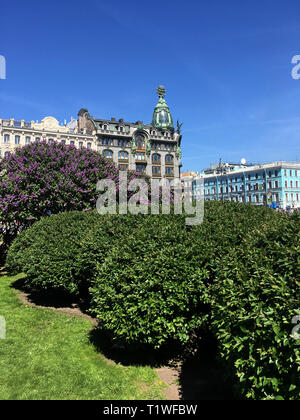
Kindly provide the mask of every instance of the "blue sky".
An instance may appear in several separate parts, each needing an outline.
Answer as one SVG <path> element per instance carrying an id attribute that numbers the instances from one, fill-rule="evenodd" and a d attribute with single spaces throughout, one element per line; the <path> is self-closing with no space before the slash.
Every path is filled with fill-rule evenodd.
<path id="1" fill-rule="evenodd" d="M 37 0 L 1 2 L 0 55 L 5 56 L 7 65 L 7 80 L 0 80 L 0 117 L 38 121 L 49 114 L 62 121 L 76 115 L 81 107 L 87 108 L 93 116 L 101 118 L 122 118 L 131 122 L 139 120 L 149 124 L 157 99 L 155 88 L 162 83 L 167 89 L 166 100 L 171 110 L 175 124 L 177 119 L 183 122 L 182 131 L 183 170 L 199 170 L 222 157 L 224 161 L 239 161 L 243 157 L 252 162 L 261 162 L 279 160 L 300 160 L 300 81 L 291 77 L 292 57 L 300 53 L 300 0 L 238 0 L 164 0 L 127 0 L 43 1 Z"/>

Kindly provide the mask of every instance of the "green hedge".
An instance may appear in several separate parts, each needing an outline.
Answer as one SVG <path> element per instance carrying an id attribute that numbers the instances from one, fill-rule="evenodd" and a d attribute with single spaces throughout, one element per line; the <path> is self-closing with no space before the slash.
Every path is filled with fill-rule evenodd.
<path id="1" fill-rule="evenodd" d="M 111 331 L 116 339 L 131 343 L 146 343 L 158 347 L 172 339 L 186 344 L 197 330 L 210 328 L 217 339 L 222 359 L 240 381 L 243 394 L 251 399 L 299 399 L 299 343 L 291 335 L 293 317 L 299 313 L 299 280 L 300 276 L 299 215 L 287 216 L 266 208 L 229 202 L 206 202 L 204 222 L 200 226 L 186 227 L 184 215 L 149 215 L 100 216 L 95 212 L 69 212 L 45 218 L 20 234 L 11 246 L 7 259 L 7 268 L 13 273 L 24 271 L 27 275 L 27 284 L 34 289 L 58 289 L 77 294 L 85 293 L 89 289 L 91 296 L 91 310 L 99 319 L 99 327 Z"/>
<path id="2" fill-rule="evenodd" d="M 113 332 L 115 338 L 130 343 L 146 343 L 158 347 L 171 338 L 186 343 L 189 339 L 192 332 L 202 325 L 207 315 L 207 307 L 202 301 L 204 282 L 198 277 L 195 283 L 195 273 L 198 269 L 199 260 L 203 251 L 196 242 L 192 242 L 183 216 L 163 216 L 146 216 L 137 230 L 130 235 L 119 239 L 112 248 L 105 261 L 98 268 L 92 292 L 92 312 L 98 317 L 100 326 Z M 207 272 L 203 269 L 201 275 L 205 278 Z"/>
<path id="3" fill-rule="evenodd" d="M 14 274 L 18 272 L 23 272 L 27 275 L 26 280 L 26 285 L 35 290 L 47 290 L 52 289 L 65 291 L 70 293 L 79 294 L 82 286 L 79 281 L 77 273 L 81 267 L 76 263 L 81 253 L 81 245 L 84 237 L 88 234 L 89 230 L 93 230 L 100 221 L 101 216 L 95 211 L 87 212 L 74 211 L 59 214 L 44 218 L 40 221 L 36 222 L 32 227 L 20 233 L 11 246 L 7 256 L 6 265 L 8 272 Z"/>
<path id="4" fill-rule="evenodd" d="M 82 241 L 80 253 L 77 262 L 78 270 L 76 274 L 77 279 L 83 284 L 86 283 L 89 288 L 93 283 L 97 275 L 97 272 L 108 255 L 111 251 L 116 241 L 129 237 L 139 226 L 146 216 L 142 215 L 134 215 L 129 214 L 125 215 L 104 215 L 100 216 L 97 224 L 87 234 Z"/>
<path id="5" fill-rule="evenodd" d="M 245 396 L 252 399 L 299 399 L 300 385 L 299 381 L 300 363 L 299 341 L 291 337 L 293 316 L 299 314 L 300 258 L 300 217 L 278 217 L 274 214 L 272 218 L 261 222 L 241 240 L 241 244 L 227 251 L 219 262 L 215 281 L 210 290 L 211 312 L 211 327 L 218 341 L 222 358 L 240 380 L 241 388 Z"/>

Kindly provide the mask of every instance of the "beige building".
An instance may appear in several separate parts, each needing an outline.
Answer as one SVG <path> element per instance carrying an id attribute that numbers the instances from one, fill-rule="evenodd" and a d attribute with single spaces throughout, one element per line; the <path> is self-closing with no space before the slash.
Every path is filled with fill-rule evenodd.
<path id="1" fill-rule="evenodd" d="M 10 120 L 0 119 L 0 158 L 5 157 L 10 152 L 14 152 L 17 147 L 21 147 L 32 142 L 46 141 L 50 143 L 53 141 L 61 142 L 78 147 L 85 147 L 97 150 L 95 133 L 89 132 L 84 129 L 80 131 L 77 127 L 77 121 L 73 120 L 67 124 L 60 124 L 54 117 L 48 116 L 41 120 L 41 122 L 25 122 L 24 120 L 18 121 L 12 118 Z"/>

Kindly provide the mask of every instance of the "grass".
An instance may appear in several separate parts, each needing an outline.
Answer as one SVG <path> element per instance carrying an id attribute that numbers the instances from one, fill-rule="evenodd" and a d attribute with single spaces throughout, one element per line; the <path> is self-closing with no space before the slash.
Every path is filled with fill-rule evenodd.
<path id="1" fill-rule="evenodd" d="M 80 317 L 72 316 L 48 309 L 42 309 L 30 306 L 24 306 L 18 301 L 17 291 L 12 288 L 11 284 L 22 276 L 12 277 L 4 276 L 0 278 L 0 315 L 6 318 L 6 340 L 0 339 L 0 400 L 108 400 L 163 399 L 162 386 L 154 369 L 147 367 L 125 366 L 112 364 L 103 357 L 89 341 L 89 333 L 93 326 L 90 321 Z"/>

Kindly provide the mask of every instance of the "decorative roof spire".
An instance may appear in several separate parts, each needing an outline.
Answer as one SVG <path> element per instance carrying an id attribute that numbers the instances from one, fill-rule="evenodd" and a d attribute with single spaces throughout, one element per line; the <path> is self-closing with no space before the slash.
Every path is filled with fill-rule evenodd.
<path id="1" fill-rule="evenodd" d="M 165 87 L 160 85 L 161 86 L 158 86 L 156 90 L 159 97 L 158 103 L 157 104 L 154 110 L 152 121 L 152 125 L 156 128 L 163 129 L 169 129 L 174 130 L 172 117 L 168 106 L 164 98 L 166 93 L 166 91 Z"/>
<path id="2" fill-rule="evenodd" d="M 161 86 L 158 86 L 156 90 L 159 97 L 160 98 L 164 98 L 166 93 L 166 90 L 164 86 L 160 85 Z"/>

